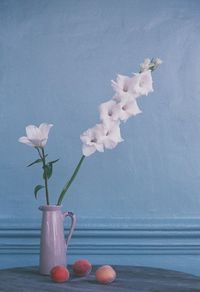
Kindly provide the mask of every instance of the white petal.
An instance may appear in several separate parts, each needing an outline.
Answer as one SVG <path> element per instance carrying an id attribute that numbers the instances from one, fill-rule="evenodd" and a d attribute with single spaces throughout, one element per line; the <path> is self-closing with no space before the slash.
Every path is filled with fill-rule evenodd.
<path id="1" fill-rule="evenodd" d="M 117 104 L 115 108 L 114 115 L 114 116 L 118 116 L 120 120 L 125 121 L 129 118 L 130 114 L 128 113 L 126 109 L 127 105 L 127 104 L 122 102 L 118 104 Z"/>
<path id="2" fill-rule="evenodd" d="M 124 141 L 122 137 L 121 138 L 120 127 L 118 126 L 114 127 L 113 128 L 110 132 L 109 138 L 118 143 Z"/>
<path id="3" fill-rule="evenodd" d="M 108 149 L 114 149 L 117 145 L 118 143 L 110 139 L 106 139 L 104 143 L 105 148 Z"/>
<path id="4" fill-rule="evenodd" d="M 135 101 L 131 103 L 127 106 L 127 110 L 128 114 L 135 116 L 136 115 L 142 112 L 138 106 L 137 102 Z"/>
<path id="5" fill-rule="evenodd" d="M 126 111 L 123 111 L 121 114 L 121 120 L 125 122 L 132 116 Z"/>
<path id="6" fill-rule="evenodd" d="M 118 143 L 123 141 L 123 138 L 122 140 L 120 130 L 119 123 L 113 123 L 113 125 L 111 125 L 111 127 L 107 129 L 107 134 L 104 138 L 104 144 L 105 148 L 112 149 L 116 147 Z"/>
<path id="7" fill-rule="evenodd" d="M 116 105 L 113 110 L 113 118 L 117 118 L 121 120 L 121 121 L 125 121 L 130 117 L 137 114 L 141 113 L 141 110 L 139 108 L 135 99 L 132 99 L 131 102 L 126 102 L 128 103 L 121 102 Z"/>
<path id="8" fill-rule="evenodd" d="M 101 137 L 105 134 L 105 127 L 103 123 L 98 123 L 100 124 L 96 124 L 96 125 L 93 129 L 95 138 L 97 139 L 97 142 L 101 141 Z"/>
<path id="9" fill-rule="evenodd" d="M 91 155 L 93 153 L 97 150 L 101 152 L 105 151 L 104 150 L 103 141 L 102 143 L 102 138 L 105 134 L 104 133 L 104 129 L 103 124 L 98 124 L 92 128 L 89 129 L 83 133 L 80 137 L 83 143 L 82 150 L 84 155 L 87 156 Z"/>
<path id="10" fill-rule="evenodd" d="M 46 144 L 48 139 L 44 139 L 40 141 L 41 147 L 44 147 Z"/>
<path id="11" fill-rule="evenodd" d="M 129 77 L 125 75 L 118 74 L 117 77 L 117 82 L 119 86 L 123 89 L 124 85 L 126 84 L 129 79 Z"/>
<path id="12" fill-rule="evenodd" d="M 104 148 L 103 144 L 96 144 L 95 146 L 98 151 L 100 152 L 104 152 Z"/>
<path id="13" fill-rule="evenodd" d="M 131 77 L 124 76 L 120 75 L 118 75 L 117 82 L 112 81 L 112 86 L 116 93 L 113 99 L 118 101 L 119 102 L 129 99 L 137 98 L 139 94 L 138 93 L 138 88 L 140 80 L 140 77 L 136 74 Z"/>
<path id="14" fill-rule="evenodd" d="M 86 144 L 90 143 L 90 142 L 92 138 L 92 128 L 89 129 L 83 132 L 80 136 L 81 141 Z"/>
<path id="15" fill-rule="evenodd" d="M 99 106 L 100 120 L 103 121 L 107 120 L 112 119 L 113 112 L 112 111 L 114 105 L 115 107 L 116 103 L 114 100 L 110 100 L 110 101 L 103 103 Z"/>
<path id="16" fill-rule="evenodd" d="M 118 82 L 116 82 L 113 80 L 111 80 L 111 85 L 113 89 L 113 90 L 117 92 L 121 89 L 117 83 Z"/>
<path id="17" fill-rule="evenodd" d="M 33 146 L 35 146 L 31 141 L 30 143 L 29 139 L 25 136 L 21 137 L 17 140 L 21 143 L 23 143 L 29 146 L 35 147 Z"/>
<path id="18" fill-rule="evenodd" d="M 115 121 L 116 119 L 116 121 L 120 119 L 121 121 L 121 114 L 122 112 L 120 103 L 118 103 L 113 109 L 113 117 Z"/>
<path id="19" fill-rule="evenodd" d="M 126 92 L 128 89 L 128 83 L 129 77 L 127 76 L 121 75 L 117 75 L 117 79 L 116 82 L 112 80 L 111 83 L 113 90 L 117 92 L 118 93 Z"/>
<path id="20" fill-rule="evenodd" d="M 140 76 L 136 75 L 134 75 L 130 78 L 129 85 L 129 92 L 135 99 L 138 95 L 137 90 L 140 80 Z"/>
<path id="21" fill-rule="evenodd" d="M 44 141 L 46 141 L 43 139 L 44 140 L 38 139 L 29 139 L 32 144 L 36 147 L 41 147 L 45 146 L 46 143 Z M 43 146 L 43 141 L 44 143 L 44 144 Z"/>
<path id="22" fill-rule="evenodd" d="M 140 76 L 139 89 L 139 93 L 142 95 L 147 95 L 151 92 L 153 92 L 153 82 L 151 72 L 150 70 L 146 71 L 145 71 L 137 75 Z"/>
<path id="23" fill-rule="evenodd" d="M 86 143 L 88 139 L 89 138 L 85 135 L 84 134 L 84 133 L 80 135 L 80 140 L 84 143 Z"/>
<path id="24" fill-rule="evenodd" d="M 50 132 L 51 127 L 53 127 L 53 124 L 42 123 L 41 125 L 40 123 L 39 129 L 41 133 L 41 137 L 44 138 L 48 138 L 49 130 Z"/>
<path id="25" fill-rule="evenodd" d="M 40 139 L 40 133 L 39 128 L 34 125 L 30 125 L 26 127 L 26 132 L 28 140 L 29 139 Z"/>
<path id="26" fill-rule="evenodd" d="M 93 146 L 89 146 L 84 144 L 83 143 L 82 150 L 83 155 L 87 157 L 94 153 L 96 150 L 97 149 Z"/>
<path id="27" fill-rule="evenodd" d="M 113 97 L 113 99 L 117 101 L 118 102 L 120 102 L 126 98 L 127 93 L 125 93 L 121 91 L 121 92 L 116 93 Z"/>

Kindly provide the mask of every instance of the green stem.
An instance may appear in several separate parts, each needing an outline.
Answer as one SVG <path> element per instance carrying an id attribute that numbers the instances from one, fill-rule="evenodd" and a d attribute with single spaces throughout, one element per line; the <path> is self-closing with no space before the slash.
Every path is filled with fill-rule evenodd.
<path id="1" fill-rule="evenodd" d="M 78 172 L 85 157 L 84 155 L 83 155 L 80 160 L 73 173 L 71 177 L 64 187 L 63 190 L 62 190 L 58 200 L 57 205 L 61 205 L 63 199 L 65 194 L 74 180 Z"/>
<path id="2" fill-rule="evenodd" d="M 46 198 L 47 205 L 51 204 L 50 203 L 49 200 L 48 185 L 48 180 L 46 170 L 46 161 L 45 157 L 44 148 L 42 148 L 42 154 L 43 158 L 42 159 L 43 163 L 44 175 L 45 186 Z"/>
<path id="3" fill-rule="evenodd" d="M 39 149 L 37 146 L 36 148 L 37 150 L 41 159 L 42 159 L 44 174 L 45 188 L 46 198 L 46 202 L 48 206 L 50 204 L 49 200 L 48 185 L 48 180 L 46 172 L 46 161 L 45 157 L 44 148 L 42 147 Z M 42 152 L 41 154 L 40 150 L 41 148 Z"/>

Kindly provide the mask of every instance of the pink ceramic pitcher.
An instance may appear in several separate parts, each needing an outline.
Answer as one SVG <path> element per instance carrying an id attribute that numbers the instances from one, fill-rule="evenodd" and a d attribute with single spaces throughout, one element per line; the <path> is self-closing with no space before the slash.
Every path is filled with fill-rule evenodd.
<path id="1" fill-rule="evenodd" d="M 53 267 L 57 265 L 62 265 L 67 266 L 67 250 L 68 244 L 73 232 L 76 222 L 76 216 L 71 212 L 61 212 L 61 206 L 53 205 L 47 205 L 45 206 L 40 206 L 39 209 L 43 212 L 42 219 L 41 231 L 40 248 L 40 265 L 39 270 L 41 274 L 48 275 Z M 71 219 L 71 224 L 70 228 L 69 233 L 66 240 L 64 234 L 64 220 L 68 215 Z"/>

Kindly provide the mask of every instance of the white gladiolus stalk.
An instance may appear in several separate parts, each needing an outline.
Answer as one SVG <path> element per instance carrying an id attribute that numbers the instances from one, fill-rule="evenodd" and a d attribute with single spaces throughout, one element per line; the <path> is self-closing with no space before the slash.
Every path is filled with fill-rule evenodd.
<path id="1" fill-rule="evenodd" d="M 152 82 L 151 71 L 155 70 L 162 61 L 158 58 L 150 60 L 149 58 L 144 61 L 145 65 L 141 67 L 140 74 L 135 74 L 131 77 L 120 75 L 117 76 L 117 81 L 112 81 L 112 86 L 115 92 L 115 94 L 112 100 L 101 104 L 99 109 L 100 113 L 100 119 L 102 123 L 95 126 L 95 127 L 84 132 L 80 137 L 83 143 L 82 149 L 83 155 L 76 168 L 72 176 L 62 191 L 58 201 L 58 205 L 60 205 L 66 192 L 74 179 L 79 170 L 82 163 L 85 157 L 90 155 L 97 151 L 103 152 L 104 148 L 111 149 L 115 148 L 118 144 L 124 140 L 121 138 L 120 127 L 120 120 L 126 121 L 130 116 L 138 115 L 141 111 L 137 105 L 136 98 L 142 95 L 146 95 L 153 91 Z"/>
<path id="2" fill-rule="evenodd" d="M 97 125 L 93 128 L 89 129 L 83 133 L 80 137 L 83 143 L 82 150 L 84 156 L 89 156 L 97 151 L 103 152 L 104 148 L 113 149 L 118 143 L 124 141 L 121 137 L 120 130 L 120 121 L 127 121 L 127 119 L 140 113 L 141 111 L 138 105 L 136 100 L 139 96 L 143 95 L 147 95 L 151 92 L 153 92 L 153 82 L 151 72 L 152 71 L 159 66 L 163 62 L 158 58 L 151 60 L 148 58 L 144 60 L 144 63 L 140 64 L 140 72 L 135 74 L 131 77 L 123 75 L 117 75 L 116 81 L 112 80 L 111 83 L 112 87 L 115 92 L 115 94 L 112 99 L 108 101 L 101 104 L 99 108 L 100 120 L 102 123 Z"/>

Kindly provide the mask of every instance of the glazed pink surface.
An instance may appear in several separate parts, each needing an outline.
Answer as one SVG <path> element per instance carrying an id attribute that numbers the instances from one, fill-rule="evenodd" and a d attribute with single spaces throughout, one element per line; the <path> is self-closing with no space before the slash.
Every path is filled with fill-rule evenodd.
<path id="1" fill-rule="evenodd" d="M 56 266 L 61 265 L 67 266 L 67 247 L 72 235 L 76 222 L 76 216 L 71 212 L 61 212 L 61 206 L 51 205 L 47 205 L 45 206 L 40 206 L 39 209 L 43 212 L 42 217 L 41 233 L 40 246 L 40 265 L 39 270 L 41 274 L 50 274 L 51 269 Z M 71 225 L 66 239 L 64 233 L 64 220 L 67 216 L 71 218 Z"/>

